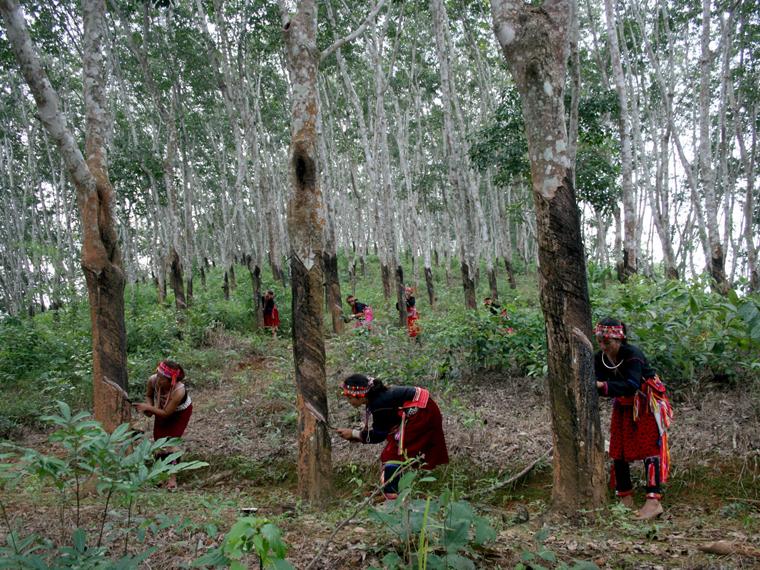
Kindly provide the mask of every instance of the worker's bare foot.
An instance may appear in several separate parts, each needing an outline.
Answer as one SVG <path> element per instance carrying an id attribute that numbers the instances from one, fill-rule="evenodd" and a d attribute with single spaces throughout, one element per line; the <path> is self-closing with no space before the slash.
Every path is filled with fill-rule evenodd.
<path id="1" fill-rule="evenodd" d="M 647 498 L 645 503 L 641 509 L 639 509 L 636 519 L 639 520 L 649 520 L 660 516 L 664 511 L 660 501 L 657 499 L 651 498 Z"/>
<path id="2" fill-rule="evenodd" d="M 629 509 L 633 509 L 634 508 L 634 504 L 633 495 L 628 494 L 630 495 L 624 495 L 619 497 L 619 502 Z"/>

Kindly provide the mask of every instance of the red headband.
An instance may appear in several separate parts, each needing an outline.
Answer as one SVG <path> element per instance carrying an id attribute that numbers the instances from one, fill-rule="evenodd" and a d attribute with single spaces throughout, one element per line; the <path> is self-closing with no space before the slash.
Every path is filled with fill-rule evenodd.
<path id="1" fill-rule="evenodd" d="M 181 368 L 173 368 L 168 365 L 163 361 L 158 364 L 157 371 L 159 373 L 166 377 L 171 379 L 173 385 L 176 383 L 181 373 Z"/>
<path id="2" fill-rule="evenodd" d="M 345 383 L 342 386 L 343 391 L 343 395 L 349 397 L 356 397 L 361 398 L 366 397 L 368 393 L 372 387 L 374 382 L 374 378 L 369 378 L 367 386 L 359 386 L 349 385 Z"/>
<path id="3" fill-rule="evenodd" d="M 622 325 L 614 326 L 616 325 L 605 325 L 597 324 L 594 330 L 594 334 L 603 338 L 625 340 L 626 336 Z"/>

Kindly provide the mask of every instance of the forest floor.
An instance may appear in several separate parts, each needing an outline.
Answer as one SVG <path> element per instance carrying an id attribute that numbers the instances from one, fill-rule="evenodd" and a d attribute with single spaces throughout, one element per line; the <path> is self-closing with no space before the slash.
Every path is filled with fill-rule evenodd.
<path id="1" fill-rule="evenodd" d="M 496 491 L 486 491 L 539 459 L 551 446 L 550 419 L 544 382 L 531 378 L 513 378 L 491 370 L 452 385 L 430 386 L 442 409 L 452 464 L 437 471 L 431 493 L 450 488 L 468 499 L 477 513 L 488 518 L 498 537 L 485 547 L 475 547 L 470 555 L 478 568 L 514 568 L 526 552 L 543 552 L 547 569 L 576 560 L 592 561 L 600 568 L 660 569 L 677 568 L 760 568 L 760 399 L 738 390 L 722 391 L 715 387 L 677 401 L 671 439 L 673 469 L 664 500 L 665 514 L 654 522 L 639 522 L 613 501 L 599 513 L 581 512 L 570 518 L 559 518 L 550 512 L 552 474 L 549 459 L 538 461 L 526 476 Z M 281 530 L 289 549 L 287 558 L 296 568 L 351 569 L 382 567 L 381 558 L 395 547 L 403 556 L 403 546 L 390 530 L 368 516 L 369 507 L 354 510 L 377 485 L 379 446 L 352 445 L 332 436 L 336 499 L 325 508 L 314 509 L 298 500 L 295 471 L 297 414 L 293 404 L 290 342 L 280 339 L 267 341 L 267 353 L 256 352 L 231 340 L 223 347 L 228 359 L 214 380 L 191 384 L 194 412 L 185 440 L 187 458 L 207 461 L 210 467 L 180 476 L 180 491 L 172 494 L 158 487 L 142 494 L 130 521 L 147 529 L 142 544 L 131 543 L 131 551 L 157 545 L 145 568 L 177 568 L 187 564 L 218 542 L 243 509 L 256 509 L 256 515 L 270 518 Z M 25 513 L 24 530 L 50 536 L 71 531 L 60 519 L 56 493 L 22 490 L 8 500 L 8 512 Z M 338 400 L 338 381 L 349 371 L 332 367 L 328 376 L 331 424 L 352 427 L 360 423 L 358 412 Z M 103 500 L 93 493 L 82 504 L 83 523 L 96 527 Z M 29 433 L 23 443 L 32 447 L 47 447 L 43 433 Z M 702 551 L 708 544 L 723 540 L 729 553 L 721 555 Z M 126 514 L 114 510 L 108 516 L 117 523 L 107 531 L 115 535 Z M 540 547 L 533 538 L 542 527 L 549 533 Z M 349 517 L 351 521 L 331 539 L 334 529 Z M 606 402 L 602 411 L 603 421 L 608 421 L 610 408 Z M 636 500 L 643 503 L 643 492 L 638 486 Z M 143 418 L 140 422 L 147 431 L 151 425 Z M 319 560 L 309 566 L 319 551 Z"/>

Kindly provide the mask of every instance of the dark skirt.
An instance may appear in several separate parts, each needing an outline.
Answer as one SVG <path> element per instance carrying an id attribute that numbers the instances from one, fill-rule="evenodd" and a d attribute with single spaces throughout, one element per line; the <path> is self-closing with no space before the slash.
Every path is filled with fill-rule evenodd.
<path id="1" fill-rule="evenodd" d="M 415 414 L 406 417 L 403 426 L 403 449 L 399 448 L 398 432 L 388 435 L 387 443 L 380 456 L 380 462 L 385 463 L 392 461 L 403 461 L 408 458 L 419 457 L 424 461 L 423 469 L 431 469 L 439 465 L 449 463 L 449 458 L 442 423 L 442 415 L 436 403 L 430 398 L 425 408 L 418 408 Z"/>
<path id="2" fill-rule="evenodd" d="M 280 323 L 279 313 L 275 306 L 270 313 L 265 312 L 263 316 L 264 316 L 264 327 L 279 327 Z"/>
<path id="3" fill-rule="evenodd" d="M 180 437 L 184 434 L 192 414 L 193 405 L 191 403 L 187 408 L 181 411 L 173 413 L 167 417 L 163 418 L 156 416 L 154 423 L 153 436 L 155 440 L 165 437 Z"/>

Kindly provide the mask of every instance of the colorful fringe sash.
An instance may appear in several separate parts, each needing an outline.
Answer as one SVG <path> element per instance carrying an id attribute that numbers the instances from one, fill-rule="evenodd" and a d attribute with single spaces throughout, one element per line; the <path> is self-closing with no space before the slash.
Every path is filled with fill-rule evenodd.
<path id="1" fill-rule="evenodd" d="M 673 416 L 673 408 L 666 394 L 666 387 L 656 374 L 654 377 L 646 379 L 642 385 L 641 390 L 635 395 L 633 410 L 633 417 L 636 422 L 642 413 L 652 413 L 658 428 L 660 439 L 659 443 L 660 451 L 660 479 L 662 483 L 667 482 L 670 466 L 670 455 L 668 439 L 668 430 L 671 424 Z"/>

